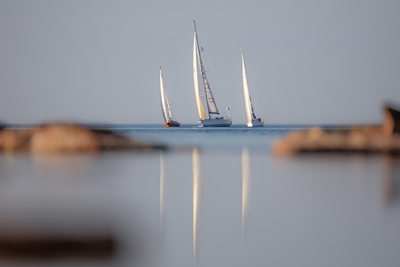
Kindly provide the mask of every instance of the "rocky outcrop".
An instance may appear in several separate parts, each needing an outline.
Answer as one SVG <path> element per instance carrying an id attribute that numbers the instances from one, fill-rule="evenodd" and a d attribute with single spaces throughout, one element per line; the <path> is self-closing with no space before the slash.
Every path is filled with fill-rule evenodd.
<path id="1" fill-rule="evenodd" d="M 47 124 L 31 129 L 4 129 L 0 131 L 0 151 L 7 152 L 12 152 L 23 151 L 35 153 L 60 153 L 83 152 L 94 152 L 110 150 L 143 149 L 164 149 L 165 147 L 157 145 L 136 142 L 130 139 L 107 130 L 97 130 L 88 128 L 74 124 Z"/>
<path id="2" fill-rule="evenodd" d="M 100 146 L 95 133 L 88 129 L 75 125 L 46 125 L 39 128 L 34 131 L 30 140 L 29 149 L 31 152 L 38 153 L 69 152 L 94 152 L 99 150 Z"/>
<path id="3" fill-rule="evenodd" d="M 392 107 L 384 106 L 385 119 L 384 123 L 380 126 L 353 127 L 348 129 L 338 130 L 325 130 L 321 128 L 313 128 L 305 130 L 296 131 L 289 134 L 275 143 L 272 148 L 275 154 L 285 155 L 306 152 L 354 152 L 377 153 L 400 153 L 400 112 Z"/>
<path id="4" fill-rule="evenodd" d="M 0 131 L 0 151 L 9 152 L 21 151 L 25 151 L 28 149 L 30 140 L 33 133 L 33 130 L 29 129 L 20 130 L 4 129 Z"/>

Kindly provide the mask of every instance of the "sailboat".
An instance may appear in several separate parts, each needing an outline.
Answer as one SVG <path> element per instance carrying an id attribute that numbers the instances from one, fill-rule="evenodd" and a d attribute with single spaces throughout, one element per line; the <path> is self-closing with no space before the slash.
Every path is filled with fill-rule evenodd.
<path id="1" fill-rule="evenodd" d="M 250 127 L 263 127 L 264 125 L 264 119 L 260 118 L 257 118 L 254 112 L 254 110 L 251 102 L 251 98 L 249 92 L 246 73 L 245 66 L 243 51 L 242 47 L 241 46 L 242 66 L 242 76 L 243 86 L 244 96 L 245 106 L 247 118 L 247 126 Z"/>
<path id="2" fill-rule="evenodd" d="M 161 107 L 165 123 L 164 124 L 165 127 L 179 127 L 181 122 L 173 120 L 167 95 L 164 84 L 161 66 L 160 68 L 160 83 L 161 103 Z"/>
<path id="3" fill-rule="evenodd" d="M 232 122 L 230 118 L 221 116 L 219 112 L 211 90 L 201 58 L 201 55 L 198 43 L 196 24 L 194 20 L 194 35 L 193 58 L 193 70 L 194 88 L 198 113 L 200 118 L 199 121 L 203 127 L 227 127 L 231 126 Z M 207 115 L 200 95 L 198 81 L 198 76 L 199 72 L 201 74 L 205 95 L 207 111 Z M 229 111 L 229 108 L 226 109 Z"/>

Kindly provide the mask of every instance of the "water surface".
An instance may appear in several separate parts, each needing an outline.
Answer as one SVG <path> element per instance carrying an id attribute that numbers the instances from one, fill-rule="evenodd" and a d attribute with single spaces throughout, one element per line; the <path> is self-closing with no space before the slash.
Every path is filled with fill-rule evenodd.
<path id="1" fill-rule="evenodd" d="M 0 234 L 12 232 L 18 233 L 56 236 L 111 235 L 118 241 L 118 248 L 114 256 L 107 259 L 40 259 L 34 262 L 44 265 L 81 266 L 260 266 L 398 266 L 400 262 L 400 159 L 379 155 L 349 154 L 311 154 L 288 157 L 276 157 L 270 151 L 272 142 L 292 130 L 304 126 L 288 125 L 250 129 L 241 124 L 227 128 L 200 128 L 195 125 L 167 129 L 157 125 L 108 125 L 111 129 L 135 139 L 167 144 L 172 148 L 167 151 L 135 152 L 111 152 L 96 154 L 33 156 L 25 154 L 0 154 Z M 7 265 L 32 266 L 32 261 L 7 259 Z"/>

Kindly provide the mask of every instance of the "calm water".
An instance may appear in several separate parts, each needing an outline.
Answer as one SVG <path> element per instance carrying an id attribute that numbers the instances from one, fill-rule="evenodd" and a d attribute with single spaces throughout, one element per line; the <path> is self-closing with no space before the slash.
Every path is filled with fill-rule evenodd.
<path id="1" fill-rule="evenodd" d="M 118 132 L 136 139 L 170 145 L 171 149 L 164 152 L 117 152 L 86 155 L 33 156 L 25 154 L 0 155 L 0 234 L 12 232 L 27 234 L 69 236 L 98 235 L 112 235 L 118 242 L 116 254 L 108 260 L 40 259 L 33 262 L 15 259 L 0 260 L 0 265 L 15 266 L 155 266 L 230 266 L 400 266 L 400 159 L 386 156 L 349 154 L 345 155 L 311 154 L 281 158 L 270 153 L 272 141 L 301 126 L 274 126 L 251 130 L 241 125 L 228 128 L 199 128 L 193 125 L 167 129 L 157 125 L 114 125 L 109 127 Z"/>

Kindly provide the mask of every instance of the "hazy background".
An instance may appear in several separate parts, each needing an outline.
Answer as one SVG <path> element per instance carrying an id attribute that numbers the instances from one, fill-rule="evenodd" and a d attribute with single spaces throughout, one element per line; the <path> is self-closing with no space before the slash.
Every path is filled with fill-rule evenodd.
<path id="1" fill-rule="evenodd" d="M 192 71 L 193 19 L 197 20 L 200 45 L 205 48 L 204 59 L 216 101 L 220 111 L 230 104 L 233 123 L 245 123 L 244 105 L 241 80 L 240 44 L 244 49 L 250 89 L 256 113 L 268 123 L 378 123 L 382 121 L 381 105 L 386 99 L 400 104 L 400 1 L 280 1 L 177 0 L 95 1 L 0 1 L 0 121 L 12 123 L 36 123 L 51 120 L 71 120 L 85 122 L 128 123 L 162 123 L 159 95 L 159 65 L 163 68 L 165 82 L 174 117 L 184 123 L 196 123 L 198 118 L 193 90 Z"/>

